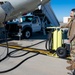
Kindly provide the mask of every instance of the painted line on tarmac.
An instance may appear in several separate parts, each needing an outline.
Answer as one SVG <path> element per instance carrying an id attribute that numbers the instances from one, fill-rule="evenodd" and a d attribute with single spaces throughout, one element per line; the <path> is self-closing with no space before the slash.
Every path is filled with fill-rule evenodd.
<path id="1" fill-rule="evenodd" d="M 32 48 L 28 48 L 20 46 L 14 45 L 16 46 L 12 45 L 8 45 L 9 48 L 13 49 L 17 49 L 18 50 L 19 49 L 27 51 L 35 52 L 39 52 L 41 54 L 53 57 L 57 57 L 58 58 L 57 54 L 55 53 L 50 53 L 49 51 L 41 49 Z M 7 47 L 7 45 L 5 44 L 0 44 L 1 47 Z M 68 58 L 64 58 L 67 59 L 72 59 L 70 57 L 66 57 Z"/>
<path id="2" fill-rule="evenodd" d="M 38 53 L 50 56 L 55 56 L 55 53 L 53 54 L 48 51 L 40 49 L 32 48 L 28 48 L 20 46 L 8 45 L 9 48 L 16 49 L 20 49 L 28 51 L 36 52 L 40 52 Z M 4 47 L 8 47 L 7 46 L 6 44 L 0 44 L 0 46 Z"/>
<path id="3" fill-rule="evenodd" d="M 8 45 L 9 48 L 16 49 L 21 49 L 23 47 L 19 46 L 14 45 L 16 46 L 12 45 Z M 1 47 L 7 47 L 7 45 L 5 44 L 0 44 Z"/>

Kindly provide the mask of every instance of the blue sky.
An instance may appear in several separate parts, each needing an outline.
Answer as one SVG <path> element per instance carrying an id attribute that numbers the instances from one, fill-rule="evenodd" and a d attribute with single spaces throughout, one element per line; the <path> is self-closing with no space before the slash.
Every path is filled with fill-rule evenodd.
<path id="1" fill-rule="evenodd" d="M 71 9 L 74 8 L 75 8 L 75 0 L 51 0 L 50 4 L 56 16 L 59 21 L 62 21 L 64 16 L 69 16 L 70 14 Z"/>

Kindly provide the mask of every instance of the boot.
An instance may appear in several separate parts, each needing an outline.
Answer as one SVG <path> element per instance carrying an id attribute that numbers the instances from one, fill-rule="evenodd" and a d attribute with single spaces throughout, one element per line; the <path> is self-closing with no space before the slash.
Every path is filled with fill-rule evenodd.
<path id="1" fill-rule="evenodd" d="M 75 61 L 74 63 L 67 67 L 65 68 L 68 70 L 74 70 L 75 68 Z"/>
<path id="2" fill-rule="evenodd" d="M 67 63 L 69 64 L 73 64 L 75 61 L 75 60 L 68 60 Z"/>
<path id="3" fill-rule="evenodd" d="M 73 72 L 73 75 L 75 75 L 75 69 Z"/>

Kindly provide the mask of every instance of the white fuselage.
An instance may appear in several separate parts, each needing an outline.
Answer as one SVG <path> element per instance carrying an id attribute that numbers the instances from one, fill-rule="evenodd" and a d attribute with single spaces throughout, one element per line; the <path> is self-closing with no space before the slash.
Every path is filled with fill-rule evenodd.
<path id="1" fill-rule="evenodd" d="M 41 4 L 43 5 L 49 1 L 50 0 L 0 0 L 0 3 L 2 1 L 6 1 L 10 2 L 14 9 L 12 13 L 11 14 L 7 16 L 7 20 L 9 20 L 17 17 L 18 16 L 24 14 L 22 13 L 27 13 L 32 11 L 35 10 L 36 7 Z M 4 20 L 5 15 L 5 11 L 0 7 L 0 22 L 3 22 Z M 41 1 L 42 1 L 42 2 L 41 3 Z"/>

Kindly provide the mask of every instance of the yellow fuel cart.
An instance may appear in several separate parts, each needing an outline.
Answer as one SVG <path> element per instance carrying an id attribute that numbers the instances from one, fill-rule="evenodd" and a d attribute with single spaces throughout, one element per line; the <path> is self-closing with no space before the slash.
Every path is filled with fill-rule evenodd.
<path id="1" fill-rule="evenodd" d="M 57 54 L 60 58 L 64 58 L 70 54 L 70 44 L 68 44 L 64 43 L 64 41 L 63 34 L 64 36 L 63 30 L 59 27 L 50 27 L 46 28 L 49 29 L 49 34 L 48 38 L 46 42 L 46 49 L 53 53 L 56 52 Z"/>

